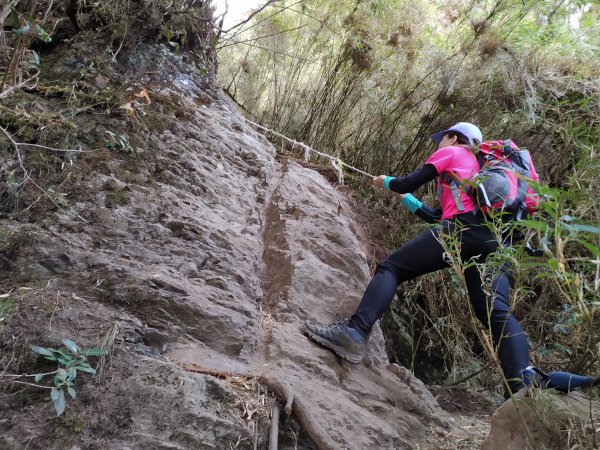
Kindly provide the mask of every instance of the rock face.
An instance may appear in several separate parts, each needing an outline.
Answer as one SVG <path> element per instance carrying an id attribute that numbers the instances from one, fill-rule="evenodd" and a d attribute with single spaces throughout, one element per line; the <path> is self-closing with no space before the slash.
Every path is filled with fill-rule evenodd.
<path id="1" fill-rule="evenodd" d="M 507 401 L 493 413 L 490 433 L 482 446 L 482 450 L 509 450 L 583 448 L 598 448 L 593 444 L 600 442 L 600 433 L 592 418 L 600 415 L 600 403 L 591 399 L 580 392 L 575 392 L 564 395 L 548 391 L 535 390 L 529 393 L 521 392 L 514 401 Z M 564 429 L 579 429 L 580 433 L 567 434 Z"/>
<path id="2" fill-rule="evenodd" d="M 424 385 L 401 367 L 388 364 L 379 327 L 373 331 L 365 364 L 349 367 L 302 335 L 299 327 L 305 319 L 334 320 L 336 314 L 350 315 L 369 279 L 368 267 L 345 198 L 319 174 L 295 163 L 275 162 L 275 148 L 246 124 L 232 104 L 185 65 L 181 57 L 153 45 L 130 55 L 130 60 L 167 81 L 155 80 L 148 90 L 161 125 L 141 127 L 129 132 L 141 145 L 139 155 L 97 155 L 73 189 L 71 211 L 86 219 L 86 223 L 63 211 L 53 212 L 31 224 L 5 219 L 3 228 L 27 237 L 11 256 L 10 269 L 2 273 L 4 288 L 13 287 L 21 304 L 1 341 L 2 351 L 32 343 L 56 346 L 65 336 L 85 346 L 110 345 L 114 353 L 98 379 L 78 382 L 78 399 L 69 402 L 65 418 L 56 420 L 45 397 L 14 390 L 0 393 L 0 448 L 242 448 L 265 447 L 264 423 L 269 405 L 258 381 L 291 405 L 291 411 L 309 436 L 299 444 L 305 448 L 340 449 L 413 448 L 435 428 L 449 428 L 444 414 Z M 108 125 L 97 119 L 88 123 L 90 134 L 102 134 Z M 247 403 L 258 405 L 252 414 Z M 338 203 L 347 205 L 339 215 Z M 256 388 L 264 396 L 257 402 Z"/>
<path id="3" fill-rule="evenodd" d="M 265 378 L 288 398 L 294 397 L 294 408 L 306 430 L 320 448 L 411 448 L 429 432 L 428 426 L 444 424 L 443 415 L 432 396 L 421 383 L 401 368 L 387 364 L 381 331 L 377 326 L 370 339 L 365 366 L 344 365 L 330 352 L 309 341 L 299 330 L 302 321 L 308 319 L 333 320 L 336 314 L 350 315 L 358 302 L 369 277 L 366 259 L 352 230 L 352 220 L 345 214 L 338 214 L 337 204 L 343 200 L 319 174 L 290 163 L 277 174 L 266 217 L 264 262 L 266 267 L 263 301 L 272 319 L 264 325 L 262 370 Z"/>

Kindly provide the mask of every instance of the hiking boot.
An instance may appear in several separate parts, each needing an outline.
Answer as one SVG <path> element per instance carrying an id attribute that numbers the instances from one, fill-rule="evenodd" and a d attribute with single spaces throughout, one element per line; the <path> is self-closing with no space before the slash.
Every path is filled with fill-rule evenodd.
<path id="1" fill-rule="evenodd" d="M 307 321 L 304 324 L 304 329 L 310 338 L 333 351 L 339 356 L 345 360 L 353 364 L 359 364 L 362 360 L 365 344 L 364 338 L 354 329 L 348 326 L 348 319 L 325 326 L 317 322 Z"/>

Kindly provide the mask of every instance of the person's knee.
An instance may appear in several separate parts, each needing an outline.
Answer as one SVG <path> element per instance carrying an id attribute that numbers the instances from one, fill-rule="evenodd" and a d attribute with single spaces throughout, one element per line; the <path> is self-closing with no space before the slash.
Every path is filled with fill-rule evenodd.
<path id="1" fill-rule="evenodd" d="M 504 331 L 509 333 L 516 329 L 520 329 L 518 323 L 512 314 L 508 311 L 500 310 L 492 310 L 489 316 L 490 324 L 493 329 L 505 330 Z"/>
<path id="2" fill-rule="evenodd" d="M 486 328 L 489 326 L 490 322 L 490 317 L 489 310 L 486 309 L 488 308 L 482 307 L 473 307 L 475 315 L 482 325 Z"/>
<path id="3" fill-rule="evenodd" d="M 476 317 L 482 324 L 485 328 L 489 325 L 492 312 L 488 303 L 484 292 L 480 290 L 475 290 L 469 292 L 470 301 L 474 312 Z"/>
<path id="4" fill-rule="evenodd" d="M 398 277 L 398 270 L 396 266 L 388 259 L 387 259 L 377 265 L 375 272 L 375 274 L 392 275 L 397 281 Z"/>

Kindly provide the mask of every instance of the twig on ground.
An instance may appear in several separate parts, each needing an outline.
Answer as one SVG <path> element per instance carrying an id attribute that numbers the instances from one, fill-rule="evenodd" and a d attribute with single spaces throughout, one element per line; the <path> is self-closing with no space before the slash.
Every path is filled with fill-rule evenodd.
<path id="1" fill-rule="evenodd" d="M 52 387 L 44 386 L 32 383 L 25 382 L 14 380 L 1 380 L 0 378 L 0 382 L 9 382 L 13 383 L 26 385 L 35 387 L 39 388 L 48 389 L 53 389 Z"/>
<path id="2" fill-rule="evenodd" d="M 83 150 L 79 149 L 61 149 L 45 146 L 44 145 L 27 143 L 17 142 L 11 134 L 4 128 L 0 125 L 0 130 L 10 141 L 17 150 L 21 147 L 32 147 L 39 148 L 52 151 L 62 152 L 83 153 L 87 153 L 96 152 L 102 149 Z"/>
<path id="3" fill-rule="evenodd" d="M 485 371 L 493 365 L 495 361 L 491 361 L 486 365 L 482 368 L 460 379 L 459 380 L 444 386 L 445 387 L 447 388 L 455 386 L 461 384 L 466 381 L 476 376 Z"/>
<path id="4" fill-rule="evenodd" d="M 0 93 L 0 99 L 8 97 L 10 94 L 19 89 L 23 87 L 26 87 L 30 89 L 34 89 L 36 87 L 37 83 L 37 78 L 39 74 L 39 72 L 36 73 L 36 74 L 29 78 L 15 85 L 8 87 L 7 89 Z M 27 82 L 28 83 L 34 79 L 36 79 L 36 83 L 32 86 L 27 86 Z"/>
<path id="5" fill-rule="evenodd" d="M 54 374 L 58 372 L 58 370 L 55 370 L 55 371 L 39 374 L 4 374 L 0 373 L 0 377 L 20 378 L 27 377 L 45 376 Z"/>

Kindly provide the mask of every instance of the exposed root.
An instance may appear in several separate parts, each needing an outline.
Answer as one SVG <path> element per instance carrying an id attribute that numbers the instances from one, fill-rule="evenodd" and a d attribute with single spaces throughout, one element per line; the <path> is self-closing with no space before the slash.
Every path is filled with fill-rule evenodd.
<path id="1" fill-rule="evenodd" d="M 263 375 L 258 380 L 265 385 L 281 399 L 286 400 L 286 413 L 289 404 L 289 409 L 293 412 L 300 425 L 320 450 L 331 450 L 339 448 L 339 444 L 334 441 L 323 427 L 311 417 L 309 410 L 304 403 L 302 399 L 294 395 L 291 389 L 287 385 L 282 383 L 278 380 L 267 378 Z"/>
<path id="2" fill-rule="evenodd" d="M 258 379 L 258 382 L 264 385 L 278 397 L 285 405 L 284 410 L 287 415 L 294 414 L 299 423 L 320 450 L 332 450 L 340 447 L 330 436 L 322 426 L 311 417 L 309 410 L 304 403 L 301 398 L 297 397 L 290 386 L 278 380 L 261 375 Z M 195 364 L 178 364 L 181 368 L 189 372 L 198 373 L 207 375 L 226 380 L 236 379 L 255 380 L 258 378 L 252 374 L 247 374 L 225 371 L 221 371 L 202 367 Z"/>
<path id="3" fill-rule="evenodd" d="M 292 412 L 292 408 L 294 399 L 294 392 L 290 391 L 288 396 L 287 394 L 287 401 L 284 408 L 285 413 L 289 416 Z"/>

